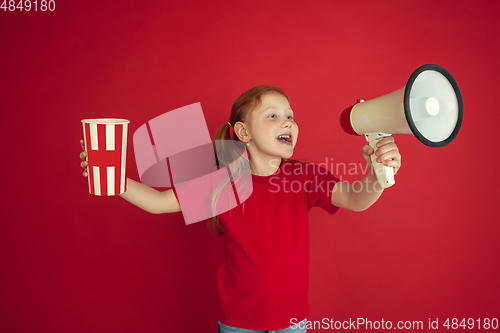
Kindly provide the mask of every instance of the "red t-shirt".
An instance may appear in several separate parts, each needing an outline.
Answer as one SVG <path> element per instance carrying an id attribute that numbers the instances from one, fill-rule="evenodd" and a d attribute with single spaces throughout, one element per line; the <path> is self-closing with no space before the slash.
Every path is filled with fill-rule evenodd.
<path id="1" fill-rule="evenodd" d="M 312 164 L 294 161 L 283 161 L 276 173 L 268 177 L 252 176 L 253 192 L 247 200 L 229 211 L 219 215 L 224 240 L 222 261 L 218 271 L 218 305 L 219 319 L 223 324 L 240 328 L 259 330 L 277 330 L 289 327 L 291 319 L 304 320 L 309 314 L 308 294 L 309 280 L 309 235 L 308 212 L 312 207 L 319 206 L 332 215 L 339 209 L 331 204 L 331 192 L 338 179 L 325 169 Z"/>

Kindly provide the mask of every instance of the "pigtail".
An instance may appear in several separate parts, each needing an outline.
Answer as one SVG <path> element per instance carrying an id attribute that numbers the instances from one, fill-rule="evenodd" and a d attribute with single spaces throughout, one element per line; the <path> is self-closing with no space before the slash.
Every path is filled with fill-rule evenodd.
<path id="1" fill-rule="evenodd" d="M 232 138 L 231 136 L 233 129 L 232 125 L 228 122 L 227 122 L 218 129 L 215 136 L 214 142 L 216 154 L 217 162 L 219 166 L 224 166 L 229 165 L 230 157 L 227 153 L 228 151 L 228 145 L 232 143 Z M 209 230 L 218 236 L 224 235 L 221 229 L 220 219 L 217 214 L 216 205 L 221 192 L 224 186 L 226 186 L 229 181 L 229 179 L 221 183 L 218 187 L 213 194 L 212 199 L 212 216 L 208 222 L 208 226 Z"/>
<path id="2" fill-rule="evenodd" d="M 231 138 L 231 133 L 233 130 L 232 124 L 229 122 L 227 122 L 218 129 L 215 136 L 215 140 L 230 140 Z"/>
<path id="3" fill-rule="evenodd" d="M 216 134 L 214 143 L 219 167 L 224 167 L 228 168 L 231 175 L 231 180 L 229 177 L 220 183 L 214 191 L 212 195 L 212 202 L 211 204 L 212 216 L 208 222 L 208 226 L 211 231 L 218 236 L 222 236 L 220 220 L 218 216 L 217 205 L 218 200 L 223 190 L 234 184 L 235 188 L 240 195 L 245 195 L 248 188 L 248 184 L 251 180 L 250 172 L 248 172 L 249 164 L 248 158 L 244 155 L 246 150 L 244 145 L 232 131 L 234 131 L 233 126 L 228 122 L 219 128 Z"/>

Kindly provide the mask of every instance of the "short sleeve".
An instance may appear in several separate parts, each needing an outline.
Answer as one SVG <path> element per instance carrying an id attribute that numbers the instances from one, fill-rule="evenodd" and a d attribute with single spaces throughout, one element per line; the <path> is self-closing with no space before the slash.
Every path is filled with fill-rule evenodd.
<path id="1" fill-rule="evenodd" d="M 307 163 L 305 178 L 305 185 L 307 196 L 307 202 L 309 210 L 314 207 L 320 207 L 330 214 L 333 214 L 339 210 L 339 207 L 332 205 L 331 200 L 331 194 L 334 186 L 339 180 L 336 176 L 332 175 L 328 170 L 323 167 L 311 163 Z"/>

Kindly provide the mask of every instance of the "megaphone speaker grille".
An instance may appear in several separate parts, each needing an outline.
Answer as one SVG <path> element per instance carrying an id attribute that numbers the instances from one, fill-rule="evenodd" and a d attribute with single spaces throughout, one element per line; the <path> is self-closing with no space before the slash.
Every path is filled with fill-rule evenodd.
<path id="1" fill-rule="evenodd" d="M 404 97 L 404 106 L 405 114 L 408 125 L 415 136 L 423 143 L 431 147 L 444 147 L 454 140 L 460 129 L 463 117 L 463 103 L 462 96 L 457 83 L 450 73 L 442 67 L 437 65 L 429 64 L 420 67 L 411 75 L 405 88 Z"/>

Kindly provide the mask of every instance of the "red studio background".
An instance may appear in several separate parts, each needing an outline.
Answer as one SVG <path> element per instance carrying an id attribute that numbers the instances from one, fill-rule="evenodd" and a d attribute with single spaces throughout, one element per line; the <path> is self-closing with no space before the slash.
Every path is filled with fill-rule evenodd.
<path id="1" fill-rule="evenodd" d="M 170 110 L 200 101 L 211 135 L 228 120 L 231 104 L 243 91 L 263 83 L 281 86 L 291 98 L 301 135 L 293 157 L 325 164 L 346 181 L 360 180 L 361 154 L 364 138 L 345 135 L 338 122 L 340 112 L 360 98 L 371 99 L 401 88 L 417 67 L 430 62 L 445 67 L 455 77 L 463 95 L 465 112 L 461 133 L 449 146 L 439 149 L 426 147 L 411 135 L 394 135 L 402 155 L 402 166 L 395 183 L 374 206 L 362 213 L 342 211 L 332 216 L 317 208 L 310 213 L 311 239 L 310 293 L 311 321 L 366 319 L 372 321 L 422 321 L 426 331 L 429 321 L 439 320 L 440 330 L 447 318 L 474 319 L 476 323 L 500 317 L 498 185 L 498 96 L 500 1 L 247 1 L 55 1 L 55 11 L 0 11 L 2 197 L 0 234 L 0 330 L 4 332 L 215 332 L 217 328 L 216 277 L 223 242 L 208 232 L 205 222 L 186 226 L 181 214 L 151 215 L 117 197 L 91 196 L 80 166 L 81 119 L 114 117 L 130 119 L 128 177 L 139 181 L 131 136 L 140 125 Z M 348 165 L 347 173 L 339 165 Z"/>

